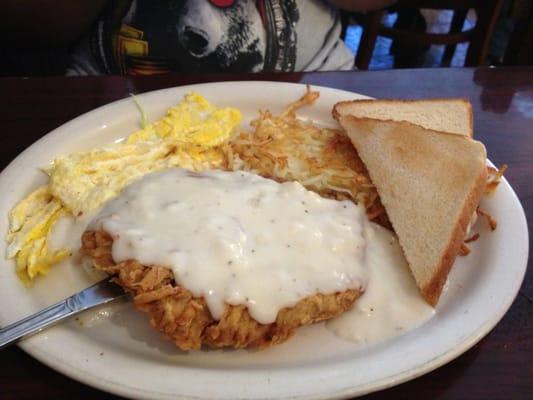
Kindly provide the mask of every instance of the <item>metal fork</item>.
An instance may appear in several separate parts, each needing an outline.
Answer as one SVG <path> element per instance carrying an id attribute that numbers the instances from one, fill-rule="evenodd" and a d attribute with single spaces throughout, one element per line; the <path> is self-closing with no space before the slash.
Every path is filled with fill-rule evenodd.
<path id="1" fill-rule="evenodd" d="M 127 295 L 119 286 L 105 279 L 75 294 L 64 300 L 46 308 L 17 322 L 11 324 L 4 328 L 0 329 L 0 349 L 41 331 L 46 328 L 56 323 L 88 309 L 105 304 Z"/>

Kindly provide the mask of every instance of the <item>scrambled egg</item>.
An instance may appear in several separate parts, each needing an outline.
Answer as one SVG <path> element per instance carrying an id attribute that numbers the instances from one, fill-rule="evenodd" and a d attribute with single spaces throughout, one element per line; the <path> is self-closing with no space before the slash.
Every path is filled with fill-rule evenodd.
<path id="1" fill-rule="evenodd" d="M 232 108 L 217 108 L 211 104 L 203 97 L 197 93 L 191 92 L 185 96 L 184 100 L 167 111 L 167 116 L 147 126 L 142 130 L 133 134 L 127 139 L 127 143 L 135 143 L 157 139 L 170 139 L 177 142 L 210 146 L 219 145 L 228 140 L 235 126 L 240 123 L 242 116 L 239 110 Z"/>
<path id="2" fill-rule="evenodd" d="M 224 156 L 219 146 L 231 137 L 242 118 L 240 111 L 233 108 L 217 108 L 197 93 L 191 92 L 177 105 L 169 109 L 166 116 L 129 136 L 125 142 L 101 149 L 80 152 L 55 159 L 50 167 L 45 171 L 49 177 L 49 184 L 41 186 L 16 205 L 9 213 L 9 224 L 7 258 L 16 260 L 16 270 L 22 280 L 28 282 L 40 274 L 44 274 L 55 264 L 69 256 L 70 249 L 50 249 L 49 236 L 57 219 L 66 215 L 78 217 L 101 206 L 108 200 L 118 195 L 124 187 L 147 173 L 178 166 L 197 171 L 221 167 Z"/>
<path id="3" fill-rule="evenodd" d="M 47 239 L 54 224 L 65 212 L 61 202 L 51 196 L 46 186 L 42 186 L 29 195 L 9 212 L 9 231 L 7 237 L 8 244 L 6 258 L 16 258 L 16 270 L 19 277 L 25 281 L 34 278 L 37 274 L 46 272 L 52 264 L 58 263 L 69 255 L 69 251 L 65 249 L 49 251 Z"/>
<path id="4" fill-rule="evenodd" d="M 218 150 L 202 146 L 186 145 L 177 145 L 172 141 L 165 140 L 158 142 L 140 142 L 133 144 L 125 144 L 109 148 L 77 153 L 56 159 L 50 172 L 49 189 L 51 194 L 62 202 L 74 216 L 79 216 L 98 207 L 108 200 L 118 195 L 123 188 L 147 173 L 177 166 L 193 170 L 202 170 L 210 168 L 217 168 L 221 164 L 222 156 Z"/>

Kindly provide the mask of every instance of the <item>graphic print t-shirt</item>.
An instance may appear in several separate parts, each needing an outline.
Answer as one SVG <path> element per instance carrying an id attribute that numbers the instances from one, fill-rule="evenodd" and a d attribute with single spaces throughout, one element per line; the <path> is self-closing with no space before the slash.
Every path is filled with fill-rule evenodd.
<path id="1" fill-rule="evenodd" d="M 103 14 L 75 51 L 68 75 L 104 74 L 152 74 L 173 71 L 197 72 L 208 71 L 252 72 L 265 71 L 298 71 L 351 69 L 353 64 L 353 56 L 340 38 L 341 25 L 336 10 L 320 0 L 111 0 Z"/>

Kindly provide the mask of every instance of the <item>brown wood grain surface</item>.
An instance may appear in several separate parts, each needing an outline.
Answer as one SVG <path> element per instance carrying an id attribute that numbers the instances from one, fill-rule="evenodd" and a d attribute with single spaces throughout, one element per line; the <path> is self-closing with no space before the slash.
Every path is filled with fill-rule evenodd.
<path id="1" fill-rule="evenodd" d="M 297 82 L 333 87 L 382 98 L 410 98 L 465 97 L 473 103 L 475 136 L 485 143 L 490 159 L 497 165 L 506 163 L 510 166 L 506 176 L 518 195 L 526 212 L 530 233 L 533 225 L 533 68 L 481 68 L 477 69 L 449 69 L 409 70 L 241 75 L 170 75 L 146 77 L 24 78 L 0 78 L 0 170 L 4 167 L 24 149 L 51 130 L 79 115 L 100 106 L 135 93 L 180 85 L 213 81 L 266 80 Z M 492 332 L 466 353 L 441 368 L 414 380 L 386 390 L 369 395 L 368 399 L 414 398 L 427 399 L 533 399 L 533 282 L 532 263 L 530 258 L 524 283 L 510 310 Z M 109 399 L 115 397 L 72 380 L 50 369 L 26 354 L 16 346 L 0 351 L 0 399 Z"/>

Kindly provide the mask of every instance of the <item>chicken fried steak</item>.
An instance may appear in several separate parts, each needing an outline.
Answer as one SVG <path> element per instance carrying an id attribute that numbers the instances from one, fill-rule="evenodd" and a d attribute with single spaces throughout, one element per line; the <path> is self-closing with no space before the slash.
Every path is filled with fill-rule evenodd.
<path id="1" fill-rule="evenodd" d="M 361 292 L 357 290 L 348 290 L 328 295 L 316 294 L 303 299 L 294 306 L 280 310 L 274 323 L 260 324 L 251 317 L 244 305 L 226 305 L 223 315 L 218 321 L 213 319 L 203 298 L 195 298 L 190 291 L 176 284 L 171 270 L 161 266 L 145 266 L 134 260 L 130 260 L 116 264 L 112 259 L 112 237 L 104 231 L 86 231 L 82 238 L 82 254 L 90 256 L 96 268 L 111 275 L 116 283 L 132 294 L 136 308 L 149 314 L 151 326 L 159 331 L 183 350 L 199 349 L 203 345 L 215 348 L 226 347 L 242 348 L 249 347 L 263 348 L 284 342 L 292 336 L 296 328 L 332 318 L 351 308 Z"/>

